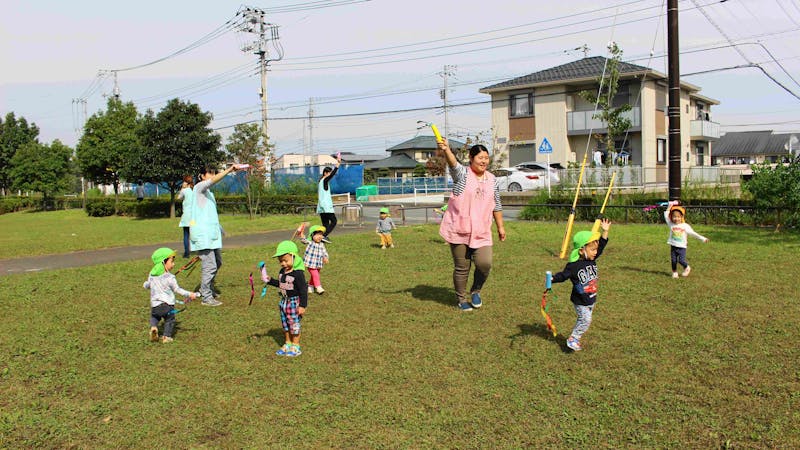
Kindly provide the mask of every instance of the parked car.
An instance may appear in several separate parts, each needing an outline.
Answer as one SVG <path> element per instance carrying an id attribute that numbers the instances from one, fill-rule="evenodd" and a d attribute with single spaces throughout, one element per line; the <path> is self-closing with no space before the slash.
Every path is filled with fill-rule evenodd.
<path id="1" fill-rule="evenodd" d="M 545 187 L 545 181 L 542 174 L 538 173 L 531 169 L 504 168 L 491 171 L 498 180 L 498 186 L 501 191 L 508 191 L 517 192 L 527 190 L 537 189 Z"/>
<path id="2" fill-rule="evenodd" d="M 549 171 L 550 175 L 550 181 L 551 185 L 560 183 L 559 170 L 563 170 L 565 168 L 558 163 L 551 163 L 549 169 L 546 162 L 529 161 L 515 165 L 515 168 L 522 169 L 530 169 L 540 174 L 543 179 L 545 171 Z"/>

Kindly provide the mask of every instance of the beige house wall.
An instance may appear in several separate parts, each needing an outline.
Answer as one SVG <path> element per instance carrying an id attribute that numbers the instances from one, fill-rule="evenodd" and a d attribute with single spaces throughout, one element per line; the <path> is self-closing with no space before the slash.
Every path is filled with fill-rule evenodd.
<path id="1" fill-rule="evenodd" d="M 565 94 L 566 86 L 562 85 L 537 88 L 534 97 L 534 108 L 536 123 L 536 146 L 540 145 L 543 139 L 547 138 L 553 148 L 553 152 L 550 156 L 551 163 L 558 162 L 565 166 L 567 162 L 571 161 L 572 152 L 567 135 L 567 94 Z M 537 149 L 536 160 L 541 161 L 547 161 L 547 155 L 539 154 Z"/>

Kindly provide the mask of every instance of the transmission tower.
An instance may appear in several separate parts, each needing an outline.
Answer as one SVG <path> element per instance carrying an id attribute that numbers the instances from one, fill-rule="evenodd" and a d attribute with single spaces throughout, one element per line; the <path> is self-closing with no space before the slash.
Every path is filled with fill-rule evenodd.
<path id="1" fill-rule="evenodd" d="M 443 77 L 443 88 L 440 92 L 440 96 L 443 101 L 444 119 L 444 138 L 447 139 L 448 135 L 448 128 L 449 124 L 448 117 L 448 77 L 454 76 L 456 67 L 455 65 L 444 65 L 443 71 L 438 74 Z"/>
<path id="2" fill-rule="evenodd" d="M 259 94 L 261 101 L 262 131 L 262 138 L 265 149 L 264 161 L 267 181 L 271 179 L 272 152 L 268 140 L 268 114 L 267 81 L 268 64 L 273 61 L 280 61 L 284 55 L 284 51 L 279 41 L 278 26 L 266 21 L 266 13 L 263 9 L 242 6 L 236 15 L 242 15 L 243 19 L 238 28 L 238 32 L 254 34 L 256 39 L 242 46 L 241 50 L 246 53 L 252 52 L 258 57 L 261 77 L 261 83 Z M 276 58 L 270 58 L 268 47 L 270 41 L 276 53 Z"/>

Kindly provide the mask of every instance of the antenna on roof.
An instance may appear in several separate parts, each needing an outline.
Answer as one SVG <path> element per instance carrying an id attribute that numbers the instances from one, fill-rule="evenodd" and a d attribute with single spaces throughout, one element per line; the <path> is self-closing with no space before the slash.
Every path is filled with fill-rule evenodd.
<path id="1" fill-rule="evenodd" d="M 580 51 L 583 52 L 583 58 L 586 58 L 590 49 L 587 44 L 583 44 L 583 45 L 572 49 L 564 50 L 564 54 L 572 55 L 572 53 L 576 51 Z"/>

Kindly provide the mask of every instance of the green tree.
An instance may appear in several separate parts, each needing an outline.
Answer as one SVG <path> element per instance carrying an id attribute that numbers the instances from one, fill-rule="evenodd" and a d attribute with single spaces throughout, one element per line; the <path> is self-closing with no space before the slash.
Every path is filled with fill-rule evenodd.
<path id="1" fill-rule="evenodd" d="M 18 149 L 24 145 L 30 143 L 38 143 L 39 128 L 33 123 L 29 124 L 24 117 L 16 118 L 14 112 L 8 112 L 5 117 L 5 122 L 0 118 L 0 190 L 4 196 L 11 187 L 11 178 L 12 160 Z"/>
<path id="2" fill-rule="evenodd" d="M 632 124 L 631 120 L 623 116 L 633 107 L 627 103 L 615 105 L 614 99 L 618 92 L 620 75 L 619 66 L 623 52 L 613 41 L 608 48 L 611 55 L 607 62 L 605 76 L 598 78 L 598 91 L 581 91 L 578 95 L 588 102 L 597 103 L 598 112 L 594 114 L 592 118 L 601 120 L 605 125 L 607 130 L 605 134 L 595 134 L 594 138 L 604 147 L 610 151 L 614 151 L 616 138 L 625 134 Z"/>
<path id="3" fill-rule="evenodd" d="M 56 194 L 69 190 L 71 183 L 72 149 L 56 139 L 50 146 L 36 142 L 30 142 L 21 146 L 12 159 L 10 174 L 13 187 L 17 189 L 38 192 L 42 193 L 44 206 Z"/>
<path id="4" fill-rule="evenodd" d="M 787 225 L 797 226 L 800 221 L 800 160 L 795 159 L 790 163 L 773 165 L 766 163 L 751 166 L 753 171 L 752 177 L 744 183 L 743 189 L 752 194 L 756 207 L 763 208 L 777 208 L 794 212 L 788 216 L 784 215 Z"/>
<path id="5" fill-rule="evenodd" d="M 226 147 L 227 152 L 235 162 L 250 165 L 244 180 L 244 185 L 247 196 L 249 216 L 252 220 L 257 212 L 261 195 L 264 191 L 266 172 L 265 158 L 266 152 L 259 124 L 238 124 L 234 126 L 234 131 L 229 138 Z"/>
<path id="6" fill-rule="evenodd" d="M 181 186 L 183 175 L 199 173 L 205 165 L 216 165 L 223 161 L 225 156 L 220 149 L 221 137 L 208 127 L 213 117 L 211 113 L 202 111 L 197 104 L 182 101 L 176 98 L 169 101 L 165 107 L 156 115 L 150 109 L 142 118 L 138 133 L 141 146 L 141 151 L 127 154 L 123 174 L 126 178 L 142 180 L 148 182 L 165 184 L 170 192 L 170 218 L 175 216 L 175 197 Z"/>
<path id="7" fill-rule="evenodd" d="M 84 132 L 77 145 L 76 150 L 77 160 L 83 174 L 88 180 L 98 184 L 112 185 L 115 193 L 115 212 L 118 211 L 118 197 L 124 162 L 127 154 L 138 152 L 140 145 L 136 130 L 138 126 L 138 113 L 135 106 L 132 102 L 124 103 L 117 99 L 109 98 L 107 105 L 107 109 L 94 114 L 88 119 L 84 127 Z"/>

